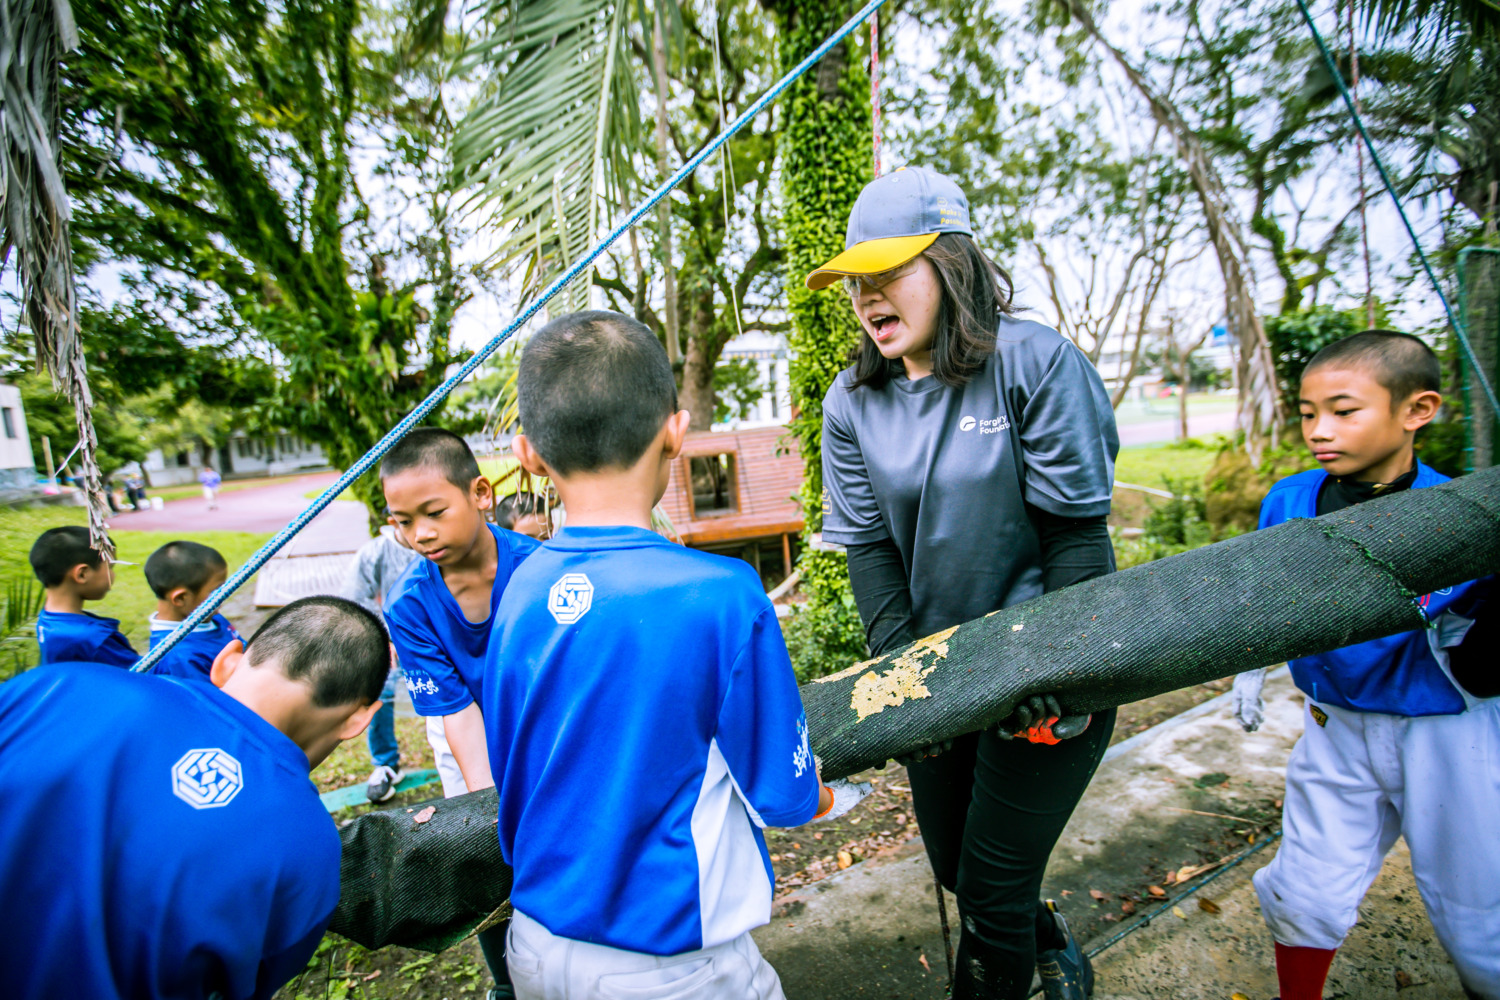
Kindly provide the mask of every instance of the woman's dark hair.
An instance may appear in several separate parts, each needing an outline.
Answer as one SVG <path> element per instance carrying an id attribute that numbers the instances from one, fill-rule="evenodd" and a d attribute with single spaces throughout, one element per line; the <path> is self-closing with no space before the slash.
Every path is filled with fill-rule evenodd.
<path id="1" fill-rule="evenodd" d="M 961 387 L 977 374 L 994 350 L 999 318 L 1015 311 L 1012 302 L 1014 288 L 1010 275 L 982 252 L 971 237 L 954 233 L 942 233 L 923 254 L 936 269 L 941 289 L 936 331 L 932 347 L 933 377 L 946 386 Z M 863 332 L 850 357 L 855 368 L 850 390 L 867 385 L 878 389 L 904 370 L 900 359 L 886 359 L 868 334 Z"/>

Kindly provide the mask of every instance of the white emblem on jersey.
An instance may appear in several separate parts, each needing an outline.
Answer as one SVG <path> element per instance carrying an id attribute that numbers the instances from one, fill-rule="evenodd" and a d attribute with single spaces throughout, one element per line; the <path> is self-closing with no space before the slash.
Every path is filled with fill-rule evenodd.
<path id="1" fill-rule="evenodd" d="M 793 765 L 796 777 L 801 777 L 812 761 L 812 757 L 810 749 L 807 725 L 804 719 L 798 721 L 798 745 L 793 756 Z"/>
<path id="2" fill-rule="evenodd" d="M 172 790 L 177 797 L 197 810 L 223 807 L 234 799 L 243 786 L 241 765 L 234 757 L 221 749 L 213 748 L 189 749 L 172 768 Z"/>
<path id="3" fill-rule="evenodd" d="M 568 625 L 577 622 L 588 612 L 591 606 L 594 586 L 584 573 L 567 573 L 554 583 L 549 592 L 548 599 L 548 610 L 559 624 Z"/>
<path id="4" fill-rule="evenodd" d="M 961 432 L 967 432 L 973 430 L 977 427 L 980 435 L 994 434 L 1009 429 L 1011 425 L 1007 414 L 996 418 L 978 419 L 970 415 L 961 416 L 958 427 Z"/>
<path id="5" fill-rule="evenodd" d="M 966 432 L 972 430 L 976 425 L 976 419 L 972 416 L 966 415 L 960 418 L 959 427 L 959 431 Z"/>

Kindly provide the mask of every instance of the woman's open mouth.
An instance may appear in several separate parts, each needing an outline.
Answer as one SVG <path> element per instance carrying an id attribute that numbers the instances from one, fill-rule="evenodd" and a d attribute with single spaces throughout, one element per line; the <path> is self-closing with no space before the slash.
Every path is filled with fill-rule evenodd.
<path id="1" fill-rule="evenodd" d="M 872 338 L 879 342 L 883 342 L 893 335 L 900 321 L 897 316 L 886 314 L 877 314 L 870 317 L 869 322 L 872 329 Z"/>

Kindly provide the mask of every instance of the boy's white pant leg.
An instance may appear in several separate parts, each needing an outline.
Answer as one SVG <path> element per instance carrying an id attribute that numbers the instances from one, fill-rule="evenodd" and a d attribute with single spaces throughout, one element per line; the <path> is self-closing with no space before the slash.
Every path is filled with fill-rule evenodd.
<path id="1" fill-rule="evenodd" d="M 507 941 L 508 967 L 518 1000 L 740 1000 L 786 1000 L 776 972 L 762 957 L 748 932 L 729 942 L 681 955 L 661 957 L 568 939 L 553 934 L 538 922 L 517 911 L 513 915 Z"/>
<path id="2" fill-rule="evenodd" d="M 1500 1000 L 1500 836 L 1500 702 L 1489 702 L 1460 715 L 1411 718 L 1347 711 L 1317 704 L 1327 721 L 1319 726 L 1309 702 L 1304 733 L 1288 763 L 1282 842 L 1272 863 L 1253 877 L 1263 912 L 1275 940 L 1290 946 L 1338 948 L 1358 918 L 1358 906 L 1398 834 L 1406 836 L 1416 881 L 1437 934 L 1469 989 L 1492 1000 Z"/>
<path id="3" fill-rule="evenodd" d="M 453 754 L 445 735 L 444 720 L 442 716 L 427 716 L 426 721 L 426 734 L 434 756 L 435 766 L 439 773 L 445 798 L 450 798 L 467 793 L 467 787 L 456 758 Z"/>

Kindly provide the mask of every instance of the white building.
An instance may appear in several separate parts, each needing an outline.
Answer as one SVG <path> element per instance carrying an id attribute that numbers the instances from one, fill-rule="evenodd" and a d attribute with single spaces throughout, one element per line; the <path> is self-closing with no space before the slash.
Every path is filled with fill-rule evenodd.
<path id="1" fill-rule="evenodd" d="M 36 485 L 36 470 L 19 389 L 7 383 L 0 383 L 0 490 L 30 489 Z"/>
<path id="2" fill-rule="evenodd" d="M 228 443 L 216 448 L 200 444 L 168 454 L 159 449 L 151 451 L 141 463 L 145 476 L 151 485 L 157 487 L 196 482 L 199 474 L 206 465 L 212 465 L 225 479 L 283 475 L 300 471 L 327 468 L 329 464 L 319 445 L 306 442 L 294 435 L 284 432 L 262 437 L 253 437 L 243 432 L 235 432 Z"/>
<path id="3" fill-rule="evenodd" d="M 787 348 L 783 335 L 752 331 L 731 339 L 721 355 L 721 362 L 739 359 L 750 360 L 757 365 L 760 375 L 760 384 L 766 389 L 760 400 L 740 419 L 727 424 L 714 424 L 714 430 L 785 424 L 791 417 L 791 403 Z"/>

